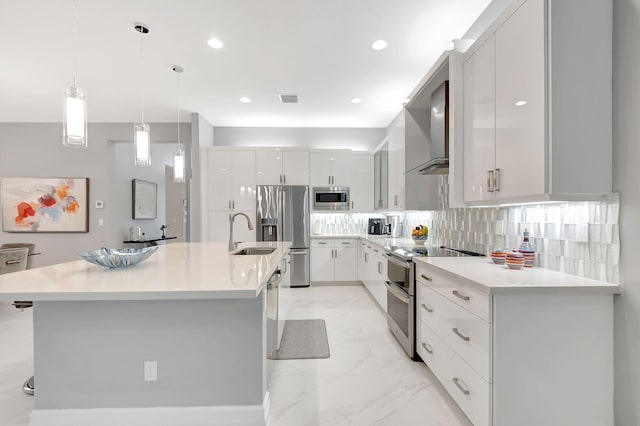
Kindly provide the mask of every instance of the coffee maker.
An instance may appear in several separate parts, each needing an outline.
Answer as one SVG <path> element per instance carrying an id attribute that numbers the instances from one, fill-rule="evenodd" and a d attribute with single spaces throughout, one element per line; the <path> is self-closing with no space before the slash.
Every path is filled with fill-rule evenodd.
<path id="1" fill-rule="evenodd" d="M 393 238 L 397 238 L 402 237 L 403 229 L 403 225 L 401 221 L 399 215 L 387 215 L 386 218 L 386 226 L 385 233 Z"/>
<path id="2" fill-rule="evenodd" d="M 385 218 L 368 218 L 368 226 L 367 233 L 370 235 L 384 235 L 386 230 L 385 222 Z"/>

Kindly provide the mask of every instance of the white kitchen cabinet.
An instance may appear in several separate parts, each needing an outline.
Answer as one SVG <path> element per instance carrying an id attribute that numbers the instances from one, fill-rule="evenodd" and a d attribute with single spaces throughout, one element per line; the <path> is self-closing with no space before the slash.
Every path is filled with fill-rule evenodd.
<path id="1" fill-rule="evenodd" d="M 373 183 L 372 185 L 373 175 L 372 171 L 373 163 L 373 158 L 371 154 L 359 153 L 354 153 L 350 159 L 349 165 L 346 169 L 346 172 L 349 173 L 349 183 L 351 202 L 351 212 L 356 213 L 370 213 L 373 209 Z"/>
<path id="2" fill-rule="evenodd" d="M 359 257 L 359 262 L 358 279 L 363 282 L 367 290 L 385 312 L 387 309 L 387 292 L 385 284 L 387 277 L 386 260 L 383 255 L 384 249 L 368 241 L 362 240 L 360 244 Z"/>
<path id="3" fill-rule="evenodd" d="M 588 200 L 598 199 L 612 190 L 612 142 L 611 85 L 612 65 L 610 44 L 612 37 L 611 0 L 586 0 L 582 2 L 566 2 L 543 0 L 519 0 L 512 3 L 466 53 L 463 61 L 464 95 L 464 162 L 463 173 L 464 201 L 469 205 L 497 204 L 519 202 Z"/>
<path id="4" fill-rule="evenodd" d="M 255 152 L 246 150 L 238 151 L 207 151 L 207 178 L 206 182 L 207 204 L 209 211 L 243 211 L 255 209 L 256 203 L 255 191 L 256 181 L 256 161 Z"/>
<path id="5" fill-rule="evenodd" d="M 245 213 L 254 223 L 256 204 L 256 156 L 254 150 L 232 150 L 204 149 L 202 173 L 203 190 L 204 198 L 202 202 L 204 210 L 203 241 L 212 241 L 221 242 L 228 241 L 229 235 L 229 215 L 240 212 Z M 255 231 L 249 231 L 244 217 L 238 217 L 234 229 L 234 240 L 239 241 L 256 241 Z"/>
<path id="6" fill-rule="evenodd" d="M 314 151 L 310 153 L 310 186 L 345 186 L 349 187 L 353 176 L 351 168 L 352 162 L 352 154 L 350 150 L 324 151 Z"/>
<path id="7" fill-rule="evenodd" d="M 471 267 L 464 264 L 467 258 L 455 264 L 451 263 L 443 269 L 421 261 L 416 263 L 416 351 L 474 425 L 516 425 L 523 426 L 579 424 L 593 426 L 613 424 L 612 384 L 613 358 L 613 291 L 602 287 L 589 288 L 588 280 L 575 277 L 570 279 L 586 282 L 561 284 L 568 280 L 558 274 L 534 270 L 514 271 L 484 262 Z M 508 276 L 514 272 L 530 275 L 515 281 L 526 283 L 520 287 Z M 540 288 L 531 289 L 531 282 Z"/>
<path id="8" fill-rule="evenodd" d="M 388 206 L 389 210 L 397 211 L 401 211 L 405 210 L 405 148 L 405 116 L 403 110 L 391 124 L 388 136 L 389 145 L 388 146 L 388 196 L 389 194 Z"/>
<path id="9" fill-rule="evenodd" d="M 277 148 L 273 149 L 256 149 L 257 184 L 264 185 L 309 185 L 309 152 L 305 150 L 293 150 L 285 148 Z"/>
<path id="10" fill-rule="evenodd" d="M 281 339 L 283 335 L 286 320 L 290 318 L 290 312 L 291 308 L 290 303 L 290 290 L 291 292 L 290 283 L 291 279 L 290 268 L 290 255 L 288 254 L 282 258 L 280 269 L 281 269 L 282 277 L 278 292 L 278 335 Z M 279 348 L 281 342 L 277 342 L 277 347 Z"/>
<path id="11" fill-rule="evenodd" d="M 311 242 L 311 281 L 358 281 L 358 254 L 357 239 L 313 239 Z"/>

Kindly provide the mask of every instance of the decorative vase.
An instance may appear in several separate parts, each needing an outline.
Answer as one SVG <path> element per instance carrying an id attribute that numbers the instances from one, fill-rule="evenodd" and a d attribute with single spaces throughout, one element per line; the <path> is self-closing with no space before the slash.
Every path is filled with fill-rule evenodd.
<path id="1" fill-rule="evenodd" d="M 534 266 L 535 262 L 535 251 L 529 240 L 529 233 L 526 228 L 523 234 L 523 240 L 518 250 L 524 256 L 525 260 L 524 267 L 529 268 Z"/>

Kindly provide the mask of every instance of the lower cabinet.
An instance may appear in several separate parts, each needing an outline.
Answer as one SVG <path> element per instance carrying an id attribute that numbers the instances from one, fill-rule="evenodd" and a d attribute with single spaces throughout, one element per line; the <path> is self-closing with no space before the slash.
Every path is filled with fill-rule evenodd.
<path id="1" fill-rule="evenodd" d="M 358 281 L 358 272 L 357 268 L 358 260 L 358 254 L 357 239 L 313 239 L 311 242 L 311 281 Z"/>
<path id="2" fill-rule="evenodd" d="M 387 308 L 387 292 L 385 282 L 387 275 L 387 266 L 385 258 L 383 257 L 384 251 L 381 247 L 372 244 L 366 241 L 360 241 L 359 250 L 358 275 L 359 280 L 362 281 L 366 288 L 383 310 L 386 312 Z"/>
<path id="3" fill-rule="evenodd" d="M 515 286 L 506 292 L 494 292 L 491 283 L 480 284 L 422 262 L 416 262 L 416 347 L 419 355 L 469 419 L 475 426 L 604 425 L 613 425 L 613 295 L 567 287 L 531 290 Z M 524 271 L 513 271 L 513 276 Z"/>

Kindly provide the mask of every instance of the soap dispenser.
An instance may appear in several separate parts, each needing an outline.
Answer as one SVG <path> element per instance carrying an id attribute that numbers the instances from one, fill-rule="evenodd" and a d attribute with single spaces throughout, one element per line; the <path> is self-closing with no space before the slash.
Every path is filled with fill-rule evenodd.
<path id="1" fill-rule="evenodd" d="M 529 240 L 529 233 L 527 229 L 525 229 L 523 235 L 523 240 L 518 250 L 522 254 L 524 255 L 525 259 L 524 267 L 529 268 L 533 267 L 535 263 L 535 250 Z"/>

